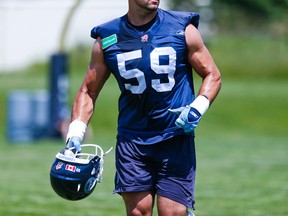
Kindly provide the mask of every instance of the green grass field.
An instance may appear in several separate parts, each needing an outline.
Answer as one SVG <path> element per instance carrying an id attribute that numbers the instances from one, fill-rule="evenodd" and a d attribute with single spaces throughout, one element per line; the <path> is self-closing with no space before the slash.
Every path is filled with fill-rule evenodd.
<path id="1" fill-rule="evenodd" d="M 252 38 L 246 38 L 244 43 L 242 38 L 220 38 L 211 44 L 211 51 L 223 75 L 223 87 L 217 99 L 202 120 L 196 132 L 197 154 L 196 216 L 263 216 L 267 215 L 280 216 L 288 216 L 288 116 L 287 112 L 288 104 L 288 85 L 287 44 L 271 44 L 268 39 L 257 40 Z M 55 155 L 64 145 L 63 140 L 42 140 L 31 143 L 9 143 L 5 137 L 7 111 L 6 106 L 7 96 L 12 89 L 37 89 L 46 88 L 48 75 L 45 66 L 35 66 L 22 73 L 0 75 L 0 98 L 2 106 L 0 117 L 1 121 L 0 150 L 0 215 L 11 216 L 72 216 L 76 215 L 95 216 L 124 216 L 125 212 L 121 197 L 112 194 L 114 175 L 114 151 L 106 157 L 102 184 L 98 185 L 91 196 L 81 201 L 72 202 L 61 199 L 51 189 L 49 179 L 49 171 Z M 105 150 L 114 145 L 115 141 L 118 91 L 114 78 L 111 77 L 98 99 L 94 116 L 90 126 L 94 134 L 85 141 L 100 144 Z M 86 69 L 85 65 L 76 65 L 73 60 L 71 70 L 71 101 L 82 80 L 84 72 L 78 68 Z M 77 59 L 77 54 L 73 53 L 71 60 Z M 200 81 L 196 79 L 197 87 Z M 248 45 L 245 50 L 244 44 Z"/>

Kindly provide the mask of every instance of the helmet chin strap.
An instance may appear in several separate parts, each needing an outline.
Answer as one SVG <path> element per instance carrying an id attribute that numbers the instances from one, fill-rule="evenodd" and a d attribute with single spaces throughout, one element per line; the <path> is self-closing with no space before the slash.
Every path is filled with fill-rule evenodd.
<path id="1" fill-rule="evenodd" d="M 105 152 L 103 156 L 104 156 L 112 151 L 113 147 L 109 147 L 111 148 Z"/>
<path id="2" fill-rule="evenodd" d="M 113 147 L 109 147 L 111 148 L 107 150 L 100 159 L 100 167 L 98 175 L 96 181 L 100 183 L 102 182 L 102 173 L 104 169 L 104 156 L 112 151 Z M 101 151 L 103 152 L 102 148 Z"/>

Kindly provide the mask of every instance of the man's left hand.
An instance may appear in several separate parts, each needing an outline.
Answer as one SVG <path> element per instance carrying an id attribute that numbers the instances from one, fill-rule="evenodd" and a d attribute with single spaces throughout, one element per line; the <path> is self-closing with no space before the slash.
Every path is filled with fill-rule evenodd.
<path id="1" fill-rule="evenodd" d="M 190 133 L 194 131 L 201 119 L 201 115 L 198 110 L 192 107 L 188 106 L 184 107 L 182 107 L 174 109 L 168 109 L 168 111 L 174 114 L 178 114 L 180 116 L 176 119 L 175 123 L 177 126 L 184 129 L 185 133 Z"/>

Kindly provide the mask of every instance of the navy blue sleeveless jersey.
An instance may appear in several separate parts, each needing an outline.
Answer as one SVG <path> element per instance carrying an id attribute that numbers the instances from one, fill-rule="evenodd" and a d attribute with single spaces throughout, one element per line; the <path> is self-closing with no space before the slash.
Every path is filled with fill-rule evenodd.
<path id="1" fill-rule="evenodd" d="M 91 38 L 101 38 L 105 62 L 117 80 L 121 93 L 119 100 L 118 135 L 123 136 L 138 144 L 151 144 L 159 142 L 184 133 L 183 129 L 178 128 L 175 124 L 175 121 L 178 116 L 168 112 L 168 108 L 177 108 L 191 103 L 194 99 L 194 91 L 192 73 L 192 69 L 187 59 L 188 53 L 184 32 L 187 25 L 191 23 L 198 28 L 199 17 L 198 13 L 167 11 L 159 9 L 155 23 L 146 31 L 140 31 L 134 28 L 127 20 L 127 14 L 121 17 L 93 28 L 91 32 Z"/>

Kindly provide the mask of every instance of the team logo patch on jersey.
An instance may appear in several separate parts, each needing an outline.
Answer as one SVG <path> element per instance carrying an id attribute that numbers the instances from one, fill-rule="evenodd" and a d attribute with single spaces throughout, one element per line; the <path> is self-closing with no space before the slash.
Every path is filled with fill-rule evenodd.
<path id="1" fill-rule="evenodd" d="M 184 30 L 179 30 L 175 33 L 178 35 L 185 35 L 185 34 Z"/>
<path id="2" fill-rule="evenodd" d="M 103 39 L 102 40 L 102 49 L 104 49 L 118 42 L 117 37 L 117 35 L 115 34 L 112 35 L 107 37 Z"/>
<path id="3" fill-rule="evenodd" d="M 147 42 L 148 40 L 148 35 L 146 34 L 141 37 L 141 42 Z"/>

